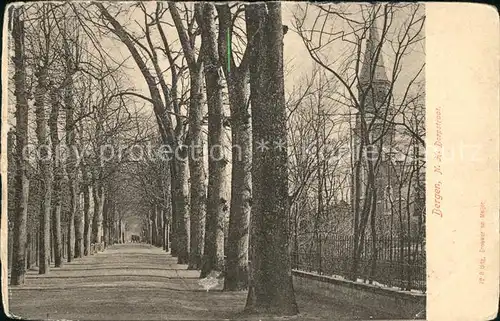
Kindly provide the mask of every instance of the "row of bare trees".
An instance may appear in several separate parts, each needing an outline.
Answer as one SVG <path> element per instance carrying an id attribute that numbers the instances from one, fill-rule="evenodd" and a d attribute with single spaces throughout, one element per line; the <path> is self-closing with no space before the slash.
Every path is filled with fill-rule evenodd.
<path id="1" fill-rule="evenodd" d="M 375 258 L 381 222 L 378 207 L 384 189 L 377 182 L 382 172 L 390 176 L 395 197 L 388 197 L 396 232 L 410 234 L 409 215 L 414 209 L 411 202 L 402 203 L 402 193 L 413 194 L 415 177 L 419 177 L 425 163 L 413 162 L 402 170 L 386 170 L 397 165 L 378 158 L 363 163 L 360 156 L 364 146 L 396 146 L 417 153 L 425 147 L 421 81 L 423 66 L 406 73 L 407 56 L 421 44 L 424 19 L 419 5 L 297 5 L 293 11 L 293 29 L 301 38 L 315 66 L 310 75 L 286 95 L 283 52 L 288 27 L 283 26 L 280 3 L 233 4 L 153 2 L 123 3 L 97 3 L 34 4 L 12 8 L 13 80 L 15 103 L 15 156 L 13 190 L 14 236 L 12 285 L 24 283 L 26 232 L 36 226 L 41 234 L 40 273 L 48 273 L 51 241 L 55 246 L 55 267 L 62 265 L 61 247 L 67 245 L 68 259 L 90 254 L 91 243 L 125 242 L 125 222 L 136 227 L 147 242 L 164 248 L 190 269 L 201 270 L 201 278 L 215 271 L 224 273 L 224 291 L 248 289 L 247 310 L 284 314 L 297 314 L 290 267 L 304 245 L 320 249 L 330 235 L 348 233 L 354 235 L 352 278 L 356 275 L 368 226 Z M 149 144 L 155 151 L 168 147 L 163 157 L 139 157 L 136 146 L 142 150 Z M 378 79 L 378 68 L 384 57 L 391 56 L 387 78 Z M 22 157 L 31 140 L 41 153 L 34 158 Z M 58 155 L 58 147 L 63 143 L 70 148 L 63 162 Z M 376 24 L 382 27 L 377 41 L 372 40 Z M 387 141 L 388 133 L 399 132 L 398 140 Z M 36 216 L 39 222 L 30 228 L 29 216 Z M 63 225 L 67 235 L 67 244 L 61 244 Z M 115 157 L 117 149 L 129 157 Z M 35 136 L 30 132 L 34 118 Z"/>
<path id="2" fill-rule="evenodd" d="M 95 20 L 101 19 L 103 27 L 116 35 L 132 56 L 148 87 L 149 97 L 143 97 L 153 105 L 163 143 L 182 152 L 170 159 L 170 179 L 172 206 L 172 254 L 177 257 L 179 263 L 188 263 L 188 269 L 201 269 L 201 278 L 213 271 L 225 271 L 225 290 L 237 290 L 249 287 L 248 309 L 267 307 L 280 312 L 293 313 L 297 311 L 291 283 L 290 264 L 287 248 L 288 236 L 287 232 L 288 206 L 286 148 L 280 154 L 263 156 L 251 143 L 250 127 L 257 139 L 286 139 L 286 127 L 282 52 L 283 32 L 279 5 L 249 5 L 232 8 L 227 5 L 197 4 L 193 6 L 157 3 L 153 5 L 138 4 L 135 13 L 142 18 L 140 30 L 125 26 L 125 22 L 118 20 L 117 10 L 131 9 L 97 4 L 88 11 Z M 225 168 L 228 162 L 223 146 L 224 94 L 229 97 L 232 146 L 239 146 L 232 153 L 231 205 L 223 191 L 226 181 Z M 244 12 L 245 17 L 247 45 L 241 56 L 227 48 L 228 40 L 242 24 L 237 21 Z M 202 129 L 204 117 L 205 98 L 207 108 L 208 150 L 215 152 L 208 157 L 208 185 L 205 178 Z M 187 73 L 189 99 L 183 107 L 180 80 Z M 252 237 L 250 257 L 252 273 L 248 275 L 248 257 L 250 206 L 254 209 L 251 223 Z M 228 209 L 229 215 L 227 250 L 225 254 L 224 227 Z M 179 43 L 166 40 L 174 31 Z M 195 47 L 198 34 L 201 38 L 200 48 Z M 168 59 L 158 60 L 159 53 L 164 53 Z M 183 65 L 177 65 L 176 56 L 183 60 Z M 249 98 L 252 102 L 252 117 L 250 117 Z"/>
<path id="3" fill-rule="evenodd" d="M 56 266 L 62 266 L 61 247 L 68 246 L 68 260 L 88 254 L 89 243 L 123 241 L 123 219 L 132 212 L 143 219 L 147 241 L 168 250 L 190 269 L 201 269 L 201 278 L 213 271 L 225 271 L 225 291 L 249 289 L 247 309 L 288 314 L 297 313 L 291 278 L 288 245 L 288 184 L 287 149 L 259 151 L 252 139 L 287 142 L 283 65 L 283 30 L 280 4 L 233 5 L 156 3 L 110 4 L 98 2 L 75 4 L 37 4 L 12 8 L 12 37 L 14 44 L 14 70 L 16 101 L 16 171 L 14 226 L 14 261 L 11 284 L 24 283 L 27 216 L 32 215 L 25 204 L 35 194 L 40 194 L 38 214 L 42 248 L 40 252 L 40 273 L 49 273 L 51 241 L 56 245 Z M 133 143 L 140 145 L 148 142 L 167 147 L 176 152 L 167 159 L 111 160 L 107 152 Z M 30 94 L 31 86 L 34 90 L 36 147 L 43 152 L 33 159 L 26 159 L 22 153 L 29 142 Z M 131 65 L 138 70 L 142 79 L 134 79 L 134 88 L 128 88 L 124 79 L 125 69 Z M 109 54 L 106 42 L 124 49 L 131 56 L 121 62 Z M 151 130 L 147 113 L 139 113 L 141 103 L 152 106 L 158 134 Z M 42 183 L 36 191 L 29 189 L 30 177 L 27 172 L 31 165 Z M 62 163 L 55 151 L 63 141 L 69 146 L 68 156 Z M 231 143 L 239 147 L 228 152 L 224 126 L 231 127 Z M 60 235 L 63 224 L 67 226 L 68 242 L 62 245 Z M 231 162 L 231 186 L 229 194 L 224 188 L 229 185 L 227 172 L 228 158 Z M 230 50 L 231 37 L 244 50 Z M 64 127 L 60 123 L 59 110 L 64 110 Z M 136 82 L 142 82 L 147 89 L 143 94 Z M 133 17 L 134 25 L 124 19 L 126 13 Z M 207 158 L 205 146 L 214 153 Z M 142 198 L 132 197 L 133 192 L 139 192 Z M 230 116 L 224 115 L 228 102 Z M 208 174 L 204 161 L 208 159 Z"/>
<path id="4" fill-rule="evenodd" d="M 106 163 L 102 158 L 103 145 L 107 147 L 136 142 L 146 137 L 144 131 L 136 125 L 140 118 L 134 105 L 117 95 L 126 86 L 107 57 L 94 54 L 96 49 L 92 43 L 92 37 L 77 20 L 73 11 L 67 5 L 45 4 L 34 4 L 10 9 L 13 52 L 12 82 L 15 99 L 15 120 L 11 127 L 9 149 L 14 151 L 13 162 L 9 162 L 9 172 L 13 178 L 10 218 L 12 225 L 13 254 L 11 285 L 23 284 L 27 265 L 26 254 L 28 234 L 39 234 L 39 274 L 49 273 L 52 260 L 56 268 L 63 266 L 63 246 L 69 262 L 92 252 L 93 244 L 109 244 L 123 240 L 125 226 L 122 214 L 117 210 L 117 198 L 112 187 L 121 159 Z"/>

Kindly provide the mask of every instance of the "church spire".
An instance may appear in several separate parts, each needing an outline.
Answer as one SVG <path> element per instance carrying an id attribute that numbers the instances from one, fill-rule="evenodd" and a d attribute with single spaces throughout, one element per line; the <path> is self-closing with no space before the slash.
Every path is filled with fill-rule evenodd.
<path id="1" fill-rule="evenodd" d="M 368 39 L 366 45 L 363 62 L 359 79 L 361 85 L 365 85 L 369 84 L 373 74 L 373 82 L 384 83 L 389 82 L 386 72 L 381 48 L 379 48 L 381 42 L 377 26 L 376 12 L 375 8 L 373 12 L 372 22 L 370 27 Z M 373 73 L 373 68 L 375 69 Z"/>

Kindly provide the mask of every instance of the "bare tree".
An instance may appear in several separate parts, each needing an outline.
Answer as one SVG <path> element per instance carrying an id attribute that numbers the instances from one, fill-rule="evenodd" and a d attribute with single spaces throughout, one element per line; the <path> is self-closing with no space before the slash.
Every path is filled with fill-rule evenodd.
<path id="1" fill-rule="evenodd" d="M 29 189 L 29 182 L 27 174 L 27 161 L 23 154 L 28 142 L 28 107 L 27 92 L 24 38 L 25 29 L 24 22 L 22 18 L 23 8 L 19 7 L 15 8 L 11 7 L 12 35 L 14 42 L 14 75 L 16 106 L 16 129 L 15 133 L 16 145 L 16 152 L 15 163 L 16 169 L 14 182 L 15 186 L 14 203 L 15 201 L 14 224 L 13 249 L 11 281 L 11 285 L 19 285 L 24 284 L 26 268 L 26 245 L 27 237 L 26 233 L 27 227 L 27 217 Z"/>
<path id="2" fill-rule="evenodd" d="M 82 187 L 81 189 L 83 193 L 83 204 L 84 226 L 84 255 L 86 256 L 90 254 L 92 229 L 92 222 L 90 209 L 90 205 L 91 199 L 90 201 L 91 191 L 91 181 L 89 172 L 87 166 L 86 167 L 82 161 Z"/>
<path id="3" fill-rule="evenodd" d="M 286 113 L 284 87 L 283 60 L 283 30 L 280 3 L 246 5 L 246 13 L 248 37 L 252 39 L 250 77 L 252 111 L 253 153 L 252 175 L 253 195 L 250 242 L 250 258 L 251 262 L 249 290 L 245 309 L 285 315 L 293 315 L 298 313 L 292 282 L 290 257 L 288 247 L 288 220 L 289 212 L 288 189 L 287 144 Z M 274 144 L 264 149 L 261 144 Z"/>
<path id="4" fill-rule="evenodd" d="M 66 124 L 65 122 L 66 145 L 70 148 L 68 157 L 67 170 L 70 187 L 70 209 L 68 225 L 68 236 L 67 251 L 68 255 L 67 260 L 71 262 L 76 252 L 74 252 L 76 239 L 75 230 L 75 220 L 77 220 L 78 212 L 79 195 L 78 188 L 78 175 L 77 156 L 75 155 L 76 139 L 76 129 L 74 117 L 74 90 L 72 70 L 74 69 L 74 52 L 75 48 L 70 40 L 65 37 L 63 45 L 64 46 L 65 68 L 68 74 L 66 75 L 67 83 L 64 89 L 65 118 Z"/>
<path id="5" fill-rule="evenodd" d="M 251 207 L 252 188 L 251 173 L 251 135 L 249 93 L 249 70 L 250 48 L 246 48 L 239 65 L 237 66 L 232 48 L 228 48 L 232 42 L 233 36 L 237 29 L 232 23 L 238 19 L 238 14 L 244 12 L 244 7 L 239 7 L 233 16 L 228 4 L 216 5 L 219 19 L 218 46 L 220 63 L 221 67 L 229 62 L 229 66 L 223 68 L 225 75 L 228 90 L 230 109 L 231 142 L 234 147 L 232 151 L 231 178 L 231 200 L 228 232 L 226 261 L 224 285 L 224 290 L 229 291 L 246 289 L 248 281 L 248 255 L 249 223 Z"/>
<path id="6" fill-rule="evenodd" d="M 62 162 L 58 154 L 58 148 L 60 148 L 60 140 L 58 130 L 58 122 L 60 106 L 59 94 L 59 90 L 55 88 L 51 88 L 50 96 L 52 106 L 49 119 L 50 134 L 52 143 L 53 181 L 52 228 L 52 234 L 54 245 L 54 257 L 55 267 L 62 267 L 62 257 L 63 249 L 61 229 L 61 216 L 62 200 L 61 183 L 64 174 L 63 170 L 64 170 Z"/>
<path id="7" fill-rule="evenodd" d="M 201 5 L 197 3 L 194 8 L 195 14 L 190 20 L 188 13 L 185 14 L 186 19 L 187 29 L 183 24 L 180 14 L 175 3 L 169 1 L 168 5 L 170 13 L 174 22 L 189 71 L 190 79 L 189 122 L 190 125 L 186 142 L 189 149 L 190 191 L 190 250 L 189 269 L 199 269 L 202 265 L 201 261 L 204 247 L 205 218 L 206 196 L 205 174 L 203 163 L 203 144 L 202 131 L 203 113 L 202 109 L 203 105 L 203 57 L 201 53 L 196 57 L 194 43 L 196 35 L 193 29 L 195 17 L 200 15 Z M 186 11 L 189 9 L 184 5 Z"/>
<path id="8" fill-rule="evenodd" d="M 37 83 L 34 97 L 35 101 L 36 127 L 36 134 L 39 151 L 38 160 L 38 164 L 42 180 L 41 185 L 41 192 L 39 220 L 40 232 L 39 273 L 44 274 L 49 273 L 50 267 L 50 228 L 52 184 L 51 165 L 51 161 L 49 151 L 50 143 L 47 124 L 46 109 L 48 104 L 47 99 L 49 91 L 49 71 L 55 57 L 51 55 L 51 47 L 54 40 L 52 32 L 54 25 L 54 21 L 49 17 L 51 8 L 47 6 L 42 5 L 39 12 L 40 16 L 38 26 L 40 29 L 42 41 L 34 46 L 34 55 L 37 55 L 40 60 L 40 64 L 36 66 L 34 74 L 37 79 Z"/>
<path id="9" fill-rule="evenodd" d="M 209 155 L 208 162 L 209 174 L 208 183 L 207 214 L 205 232 L 204 257 L 200 277 L 206 277 L 212 270 L 223 271 L 224 267 L 224 221 L 228 206 L 223 193 L 224 179 L 225 181 L 224 169 L 227 163 L 224 153 L 223 144 L 223 119 L 222 74 L 220 65 L 217 36 L 218 32 L 215 22 L 216 10 L 214 4 L 204 3 L 198 8 L 197 17 L 201 30 L 202 41 L 201 46 L 203 51 L 201 55 L 204 62 L 208 113 L 208 147 Z"/>

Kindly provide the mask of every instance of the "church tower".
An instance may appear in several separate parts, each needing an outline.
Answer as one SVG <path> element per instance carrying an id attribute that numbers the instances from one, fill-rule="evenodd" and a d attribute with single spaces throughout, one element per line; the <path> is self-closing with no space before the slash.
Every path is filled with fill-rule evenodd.
<path id="1" fill-rule="evenodd" d="M 388 95 L 391 84 L 388 79 L 384 62 L 382 50 L 382 44 L 377 25 L 377 21 L 374 17 L 369 29 L 369 33 L 365 48 L 358 80 L 358 95 L 359 109 L 364 109 L 358 111 L 356 122 L 356 127 L 361 126 L 361 113 L 363 113 L 370 133 L 370 143 L 376 142 L 380 139 L 384 140 L 384 143 L 389 143 L 388 140 L 394 131 L 383 121 L 390 116 L 391 111 L 388 107 L 389 103 L 389 99 Z"/>
<path id="2" fill-rule="evenodd" d="M 389 92 L 391 84 L 387 76 L 382 49 L 380 34 L 377 24 L 377 20 L 373 17 L 369 29 L 368 37 L 364 51 L 358 79 L 358 98 L 359 107 L 356 114 L 353 132 L 353 164 L 361 163 L 360 177 L 353 180 L 353 197 L 358 186 L 361 207 L 362 207 L 367 181 L 367 166 L 366 157 L 371 157 L 377 165 L 375 171 L 375 178 L 377 206 L 376 213 L 379 221 L 390 211 L 389 198 L 391 193 L 390 172 L 390 153 L 394 135 L 394 126 L 387 123 L 384 119 L 390 119 L 392 110 L 389 106 Z M 362 131 L 362 115 L 366 124 L 366 130 Z M 362 140 L 363 132 L 367 134 L 367 140 Z"/>

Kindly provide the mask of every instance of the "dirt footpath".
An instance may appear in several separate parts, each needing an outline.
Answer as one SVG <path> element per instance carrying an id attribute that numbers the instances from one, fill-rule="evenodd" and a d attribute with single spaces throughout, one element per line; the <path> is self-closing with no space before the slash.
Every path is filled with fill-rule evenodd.
<path id="1" fill-rule="evenodd" d="M 186 265 L 177 265 L 176 259 L 157 248 L 142 244 L 125 244 L 112 246 L 103 252 L 67 263 L 61 268 L 53 268 L 48 276 L 37 275 L 37 271 L 29 271 L 25 285 L 9 289 L 9 309 L 13 315 L 24 319 L 81 320 L 226 320 L 230 319 L 253 320 L 354 320 L 387 319 L 391 316 L 377 314 L 377 312 L 351 305 L 340 304 L 330 299 L 296 293 L 300 315 L 292 317 L 249 316 L 242 313 L 246 298 L 246 292 L 220 292 L 221 284 L 207 292 L 199 282 L 199 271 L 188 271 Z"/>

